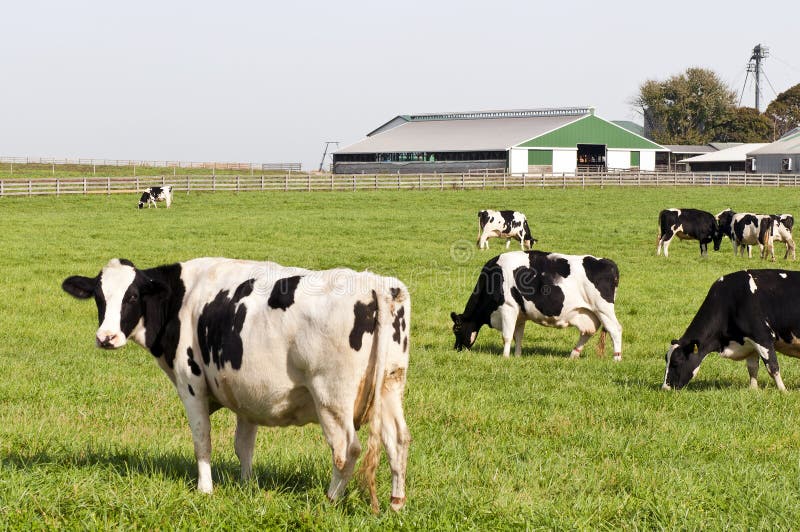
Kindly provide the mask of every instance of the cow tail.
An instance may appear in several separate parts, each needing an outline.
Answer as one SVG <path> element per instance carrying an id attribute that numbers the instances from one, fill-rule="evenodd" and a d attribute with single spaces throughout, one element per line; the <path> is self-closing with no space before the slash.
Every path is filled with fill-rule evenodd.
<path id="1" fill-rule="evenodd" d="M 401 304 L 406 294 L 405 290 L 401 290 L 395 298 L 387 292 L 378 295 L 377 324 L 377 338 L 374 350 L 376 358 L 373 397 L 369 427 L 369 433 L 366 452 L 360 468 L 360 472 L 362 479 L 367 485 L 370 495 L 372 511 L 377 514 L 380 509 L 377 494 L 375 479 L 381 451 L 382 393 L 385 377 L 388 355 L 391 345 L 393 311 L 396 304 Z"/>
<path id="2" fill-rule="evenodd" d="M 605 328 L 601 326 L 599 330 L 600 334 L 598 341 L 597 348 L 597 355 L 601 357 L 605 355 L 606 333 L 607 335 Z"/>

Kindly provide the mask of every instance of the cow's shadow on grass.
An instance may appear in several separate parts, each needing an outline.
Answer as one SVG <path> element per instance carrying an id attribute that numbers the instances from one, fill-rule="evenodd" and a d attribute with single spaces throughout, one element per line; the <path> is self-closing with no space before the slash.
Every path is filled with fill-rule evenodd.
<path id="1" fill-rule="evenodd" d="M 734 389 L 748 389 L 749 381 L 734 378 L 732 379 L 714 378 L 692 381 L 685 386 L 680 390 L 662 390 L 663 378 L 663 373 L 660 380 L 656 379 L 626 379 L 619 377 L 612 378 L 612 382 L 617 386 L 622 387 L 634 387 L 650 391 L 663 391 L 666 393 L 688 393 L 709 391 Z M 764 389 L 763 383 L 759 385 L 760 391 Z"/>
<path id="2" fill-rule="evenodd" d="M 162 453 L 154 454 L 112 451 L 86 451 L 57 453 L 45 452 L 30 453 L 12 452 L 0 457 L 5 467 L 12 467 L 22 470 L 34 467 L 58 465 L 68 468 L 106 469 L 121 477 L 127 477 L 140 475 L 162 477 L 183 482 L 190 489 L 195 490 L 197 482 L 197 465 L 194 459 L 178 453 Z M 319 489 L 327 489 L 328 478 L 321 479 L 319 471 L 308 464 L 303 464 L 298 461 L 272 463 L 254 466 L 251 482 L 255 481 L 260 489 L 271 491 L 301 492 Z M 217 459 L 212 462 L 213 481 L 217 487 L 231 484 L 242 485 L 238 460 Z M 353 488 L 358 481 L 351 481 Z"/>

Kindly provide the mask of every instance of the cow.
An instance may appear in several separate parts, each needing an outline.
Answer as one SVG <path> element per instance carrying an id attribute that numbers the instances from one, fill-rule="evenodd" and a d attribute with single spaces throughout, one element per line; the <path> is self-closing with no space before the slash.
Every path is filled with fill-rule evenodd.
<path id="1" fill-rule="evenodd" d="M 511 237 L 518 239 L 523 250 L 530 249 L 537 240 L 533 238 L 525 215 L 519 212 L 511 210 L 482 210 L 478 212 L 479 229 L 477 245 L 479 249 L 488 249 L 488 239 L 496 237 L 506 238 L 506 249 L 509 249 Z"/>
<path id="2" fill-rule="evenodd" d="M 718 251 L 722 238 L 715 217 L 710 212 L 694 209 L 679 209 L 672 208 L 663 210 L 659 214 L 659 232 L 657 246 L 657 257 L 663 252 L 665 257 L 668 257 L 668 249 L 672 238 L 676 236 L 683 240 L 699 240 L 701 256 L 707 256 L 707 249 L 708 243 L 713 241 L 714 251 Z"/>
<path id="3" fill-rule="evenodd" d="M 779 215 L 771 215 L 774 221 L 772 237 L 774 241 L 780 241 L 785 243 L 787 247 L 784 260 L 788 259 L 790 252 L 792 261 L 796 260 L 795 245 L 792 234 L 794 220 L 792 214 L 781 214 Z"/>
<path id="4" fill-rule="evenodd" d="M 731 240 L 734 250 L 734 254 L 744 256 L 745 249 L 747 250 L 748 258 L 752 258 L 752 245 L 758 245 L 762 260 L 769 253 L 774 262 L 773 229 L 774 221 L 771 215 L 748 213 L 737 213 L 729 209 L 720 212 L 716 217 L 721 232 Z"/>
<path id="5" fill-rule="evenodd" d="M 451 312 L 456 350 L 471 349 L 483 324 L 501 331 L 503 340 L 503 357 L 509 357 L 512 336 L 515 342 L 515 357 L 520 355 L 525 322 L 529 320 L 544 326 L 562 328 L 573 326 L 579 330 L 580 337 L 570 356 L 577 359 L 586 343 L 601 326 L 612 336 L 615 361 L 621 360 L 622 343 L 621 336 L 622 329 L 615 315 L 614 304 L 619 278 L 618 268 L 612 260 L 586 255 L 567 255 L 538 251 L 514 251 L 494 257 L 484 265 L 463 313 Z M 604 342 L 604 332 L 600 338 L 601 352 Z"/>
<path id="6" fill-rule="evenodd" d="M 724 275 L 712 284 L 705 299 L 684 334 L 678 339 L 672 341 L 666 356 L 666 368 L 662 389 L 681 389 L 695 376 L 703 359 L 711 352 L 717 352 L 721 357 L 733 360 L 747 360 L 751 388 L 757 388 L 758 360 L 763 362 L 779 390 L 786 391 L 780 375 L 776 351 L 794 357 L 800 357 L 800 313 L 795 308 L 800 296 L 800 272 L 772 269 L 756 269 L 739 271 Z"/>
<path id="7" fill-rule="evenodd" d="M 374 511 L 378 510 L 374 474 L 383 441 L 392 474 L 391 509 L 400 510 L 405 504 L 405 475 L 410 436 L 403 414 L 402 403 L 409 357 L 410 297 L 406 286 L 397 279 L 344 269 L 316 271 L 281 266 L 275 263 L 213 258 L 200 258 L 148 269 L 137 269 L 129 260 L 111 259 L 95 277 L 73 276 L 64 279 L 62 288 L 77 299 L 95 298 L 100 322 L 94 337 L 98 348 L 119 349 L 130 339 L 147 349 L 174 385 L 186 411 L 193 438 L 198 467 L 198 491 L 212 493 L 210 414 L 225 406 L 238 416 L 234 446 L 241 465 L 242 480 L 251 477 L 253 450 L 258 426 L 281 426 L 319 423 L 332 453 L 334 472 L 326 495 L 332 502 L 344 492 L 362 449 L 356 431 L 364 422 L 370 424 L 366 456 L 362 462 Z"/>
<path id="8" fill-rule="evenodd" d="M 149 209 L 151 205 L 157 209 L 157 202 L 162 201 L 166 202 L 166 207 L 169 208 L 172 202 L 172 185 L 166 185 L 162 187 L 155 186 L 145 189 L 142 194 L 137 207 L 141 210 L 146 204 Z"/>

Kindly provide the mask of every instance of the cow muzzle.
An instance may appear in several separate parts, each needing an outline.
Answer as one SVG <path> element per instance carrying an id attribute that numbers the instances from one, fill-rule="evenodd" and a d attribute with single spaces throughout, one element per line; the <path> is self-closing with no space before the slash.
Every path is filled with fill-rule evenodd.
<path id="1" fill-rule="evenodd" d="M 123 346 L 126 342 L 125 336 L 121 333 L 115 333 L 107 331 L 99 331 L 96 335 L 96 346 L 103 349 L 115 349 Z"/>

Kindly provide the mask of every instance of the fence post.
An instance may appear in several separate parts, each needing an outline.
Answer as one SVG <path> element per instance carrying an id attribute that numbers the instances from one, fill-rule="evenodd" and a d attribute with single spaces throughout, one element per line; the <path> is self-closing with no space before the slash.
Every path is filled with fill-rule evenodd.
<path id="1" fill-rule="evenodd" d="M 55 165 L 53 162 L 52 167 L 52 174 L 54 177 L 55 171 Z"/>
<path id="2" fill-rule="evenodd" d="M 374 189 L 377 190 L 378 190 L 378 177 L 376 173 L 374 176 Z"/>
<path id="3" fill-rule="evenodd" d="M 187 195 L 189 194 L 190 190 L 190 179 L 188 175 L 187 175 L 186 179 L 186 183 Z"/>
<path id="4" fill-rule="evenodd" d="M 216 178 L 215 173 L 212 173 L 212 191 L 215 192 L 216 192 Z"/>
<path id="5" fill-rule="evenodd" d="M 503 189 L 507 188 L 506 187 L 506 175 L 507 174 L 503 173 L 502 183 L 503 185 Z"/>
<path id="6" fill-rule="evenodd" d="M 307 174 L 307 191 L 310 192 L 311 190 L 311 173 Z"/>
<path id="7" fill-rule="evenodd" d="M 354 193 L 356 190 L 356 177 L 354 173 L 352 176 L 352 189 Z"/>
<path id="8" fill-rule="evenodd" d="M 140 186 L 139 179 L 137 176 L 135 179 L 137 193 L 140 189 Z"/>
<path id="9" fill-rule="evenodd" d="M 32 194 L 32 180 L 29 180 L 28 183 L 28 195 L 31 196 Z"/>
<path id="10" fill-rule="evenodd" d="M 418 189 L 421 190 L 422 190 L 422 174 L 420 173 L 418 177 Z"/>
<path id="11" fill-rule="evenodd" d="M 3 180 L 0 180 L 0 196 L 1 198 L 4 194 L 4 184 Z"/>
<path id="12" fill-rule="evenodd" d="M 240 176 L 237 174 L 235 178 L 236 180 L 236 193 L 238 194 L 240 191 Z"/>
<path id="13" fill-rule="evenodd" d="M 397 178 L 397 190 L 400 190 L 401 188 L 401 177 L 399 172 L 398 171 Z"/>
<path id="14" fill-rule="evenodd" d="M 111 176 L 107 177 L 107 195 L 110 195 L 111 193 L 111 182 L 110 177 Z"/>
<path id="15" fill-rule="evenodd" d="M 288 190 L 288 174 L 285 174 L 284 177 L 284 192 L 287 192 Z"/>
<path id="16" fill-rule="evenodd" d="M 56 195 L 59 196 L 60 194 L 60 179 L 57 179 L 56 182 Z"/>
<path id="17" fill-rule="evenodd" d="M 165 185 L 165 178 L 163 174 L 161 177 L 162 184 L 161 182 L 163 188 Z"/>
<path id="18" fill-rule="evenodd" d="M 465 184 L 465 177 L 463 172 L 462 171 L 461 178 L 461 190 L 464 190 Z"/>
<path id="19" fill-rule="evenodd" d="M 443 190 L 444 180 L 444 175 L 442 174 L 440 174 L 440 190 Z"/>
<path id="20" fill-rule="evenodd" d="M 87 194 L 87 180 L 85 177 L 83 180 L 83 193 L 86 194 Z"/>
<path id="21" fill-rule="evenodd" d="M 262 192 L 264 189 L 264 176 L 263 173 L 260 177 L 260 188 Z"/>
<path id="22" fill-rule="evenodd" d="M 565 189 L 566 189 L 566 177 L 565 173 L 562 173 L 562 188 Z"/>

